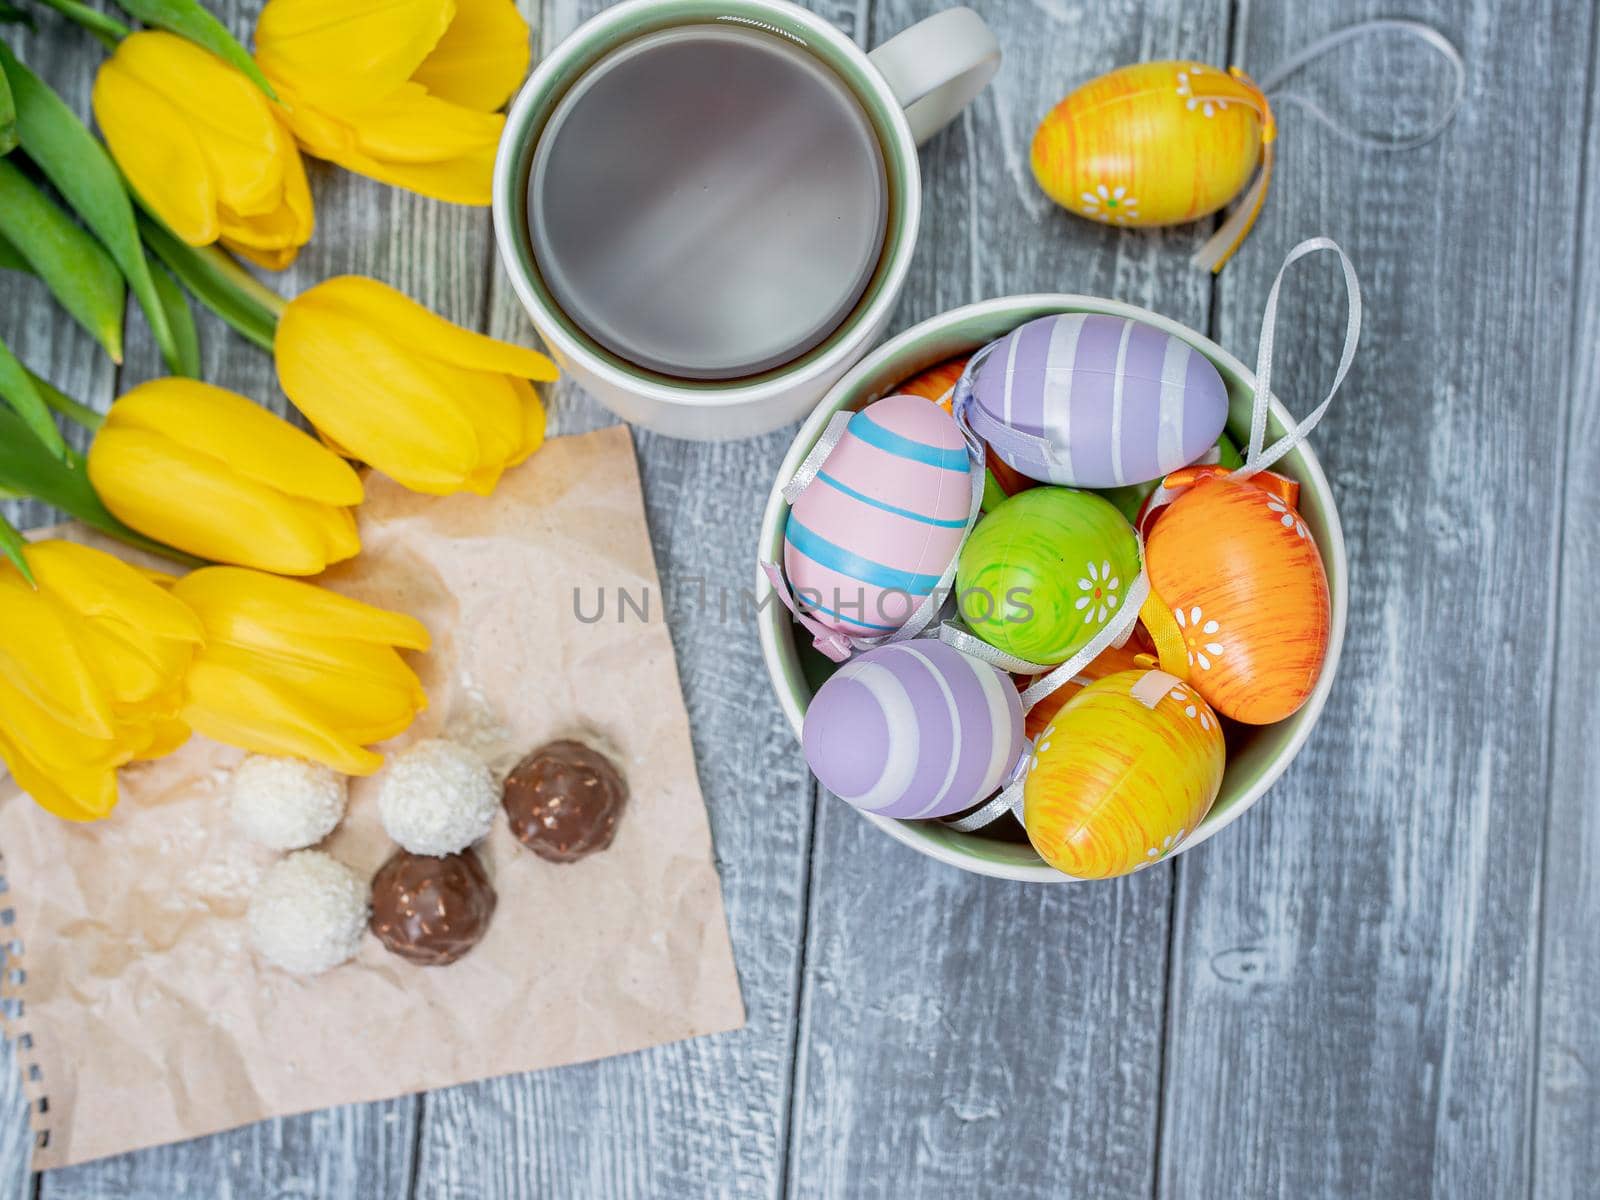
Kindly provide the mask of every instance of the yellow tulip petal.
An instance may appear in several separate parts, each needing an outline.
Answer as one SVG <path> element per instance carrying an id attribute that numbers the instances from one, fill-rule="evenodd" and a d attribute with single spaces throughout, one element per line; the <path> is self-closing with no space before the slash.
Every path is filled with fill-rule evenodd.
<path id="1" fill-rule="evenodd" d="M 499 114 L 474 111 L 431 96 L 421 86 L 409 82 L 371 109 L 338 113 L 355 134 L 355 150 L 378 160 L 393 163 L 429 163 L 459 159 L 469 154 L 496 147 L 505 119 Z"/>
<path id="2" fill-rule="evenodd" d="M 88 476 L 108 509 L 129 526 L 200 557 L 294 575 L 315 575 L 327 567 L 325 535 L 320 523 L 306 519 L 306 503 L 228 469 L 227 465 L 159 434 L 136 428 L 103 428 L 91 448 Z"/>
<path id="3" fill-rule="evenodd" d="M 248 673 L 226 665 L 201 660 L 189 674 L 189 700 L 182 714 L 191 729 L 215 740 L 258 753 L 292 756 L 317 761 L 347 775 L 371 775 L 382 765 L 382 757 L 326 727 L 297 700 Z"/>
<path id="4" fill-rule="evenodd" d="M 183 37 L 151 29 L 133 34 L 120 42 L 111 61 L 168 101 L 194 136 L 210 168 L 220 204 L 242 214 L 267 213 L 281 205 L 286 158 L 277 134 L 278 122 L 264 93 L 242 73 Z M 145 130 L 146 139 L 166 136 L 164 127 Z"/>
<path id="5" fill-rule="evenodd" d="M 419 621 L 405 614 L 383 609 L 306 582 L 281 578 L 237 567 L 207 567 L 190 573 L 174 585 L 173 593 L 190 607 L 210 632 L 218 620 L 227 615 L 259 622 L 263 627 L 324 637 L 391 645 L 413 650 L 427 650 L 430 644 L 429 632 Z"/>
<path id="6" fill-rule="evenodd" d="M 451 380 L 450 391 L 454 401 L 472 424 L 479 443 L 478 466 L 501 468 L 521 455 L 524 434 L 522 404 L 512 384 L 520 381 L 503 374 L 467 370 L 437 362 L 432 365 L 434 374 L 442 380 Z"/>
<path id="7" fill-rule="evenodd" d="M 382 739 L 404 730 L 428 704 L 419 680 L 392 648 L 367 646 L 365 655 L 346 659 L 327 653 L 321 663 L 302 646 L 286 647 L 280 652 L 267 653 L 258 648 L 245 649 L 224 644 L 207 651 L 207 661 L 249 673 L 287 696 L 293 696 L 301 707 L 328 728 L 353 741 L 365 743 Z M 324 651 L 347 649 L 352 643 L 339 647 L 324 646 Z"/>
<path id="8" fill-rule="evenodd" d="M 391 341 L 379 322 L 355 319 L 344 312 L 308 303 L 302 297 L 290 303 L 279 320 L 275 343 L 278 376 L 285 393 L 318 429 L 349 452 L 417 491 L 450 492 L 477 464 L 478 445 L 474 429 L 428 369 L 428 363 Z"/>
<path id="9" fill-rule="evenodd" d="M 125 735 L 114 723 L 103 733 L 88 732 L 67 722 L 71 715 L 58 713 L 39 704 L 8 675 L 0 675 L 0 727 L 42 767 L 95 767 L 114 766 L 124 760 L 118 749 Z"/>
<path id="10" fill-rule="evenodd" d="M 112 739 L 116 729 L 114 715 L 94 670 L 80 646 L 75 624 L 65 619 L 67 611 L 45 590 L 41 579 L 41 591 L 18 594 L 18 590 L 0 582 L 0 627 L 6 634 L 0 642 L 0 681 L 6 681 L 53 719 L 91 737 Z M 29 554 L 30 566 L 36 560 Z"/>
<path id="11" fill-rule="evenodd" d="M 456 16 L 436 46 L 411 77 L 443 100 L 486 112 L 501 107 L 523 81 L 529 62 L 529 27 L 511 0 L 457 0 Z"/>
<path id="12" fill-rule="evenodd" d="M 204 634 L 196 617 L 148 575 L 112 555 L 95 548 L 61 540 L 34 543 L 28 550 L 28 560 L 41 584 L 65 598 L 72 610 L 84 616 L 118 620 L 148 636 L 198 643 Z"/>
<path id="13" fill-rule="evenodd" d="M 368 104 L 393 92 L 414 73 L 446 33 L 455 14 L 454 0 L 269 0 L 261 12 L 255 30 L 256 60 L 265 74 L 274 81 L 280 79 L 307 98 L 353 105 Z"/>
<path id="14" fill-rule="evenodd" d="M 218 237 L 217 191 L 208 161 L 184 116 L 159 93 L 108 59 L 97 75 L 91 96 L 94 115 L 113 157 L 136 191 L 174 233 L 189 245 L 208 245 Z"/>
<path id="15" fill-rule="evenodd" d="M 0 755 L 21 788 L 41 806 L 54 815 L 71 821 L 87 821 L 103 818 L 113 809 L 118 798 L 115 768 L 43 769 L 4 728 L 0 728 Z"/>
<path id="16" fill-rule="evenodd" d="M 229 390 L 195 380 L 171 377 L 150 381 L 131 390 L 113 404 L 106 418 L 105 429 L 138 429 L 162 435 L 213 458 L 244 477 L 289 494 L 337 506 L 359 505 L 364 495 L 363 484 L 354 469 L 307 434 L 272 412 Z"/>
<path id="17" fill-rule="evenodd" d="M 437 315 L 395 289 L 370 278 L 348 275 L 325 280 L 290 303 L 324 312 L 341 311 L 381 329 L 399 345 L 455 365 L 480 371 L 497 372 L 537 381 L 554 381 L 559 375 L 552 361 L 541 353 L 468 330 Z"/>
<path id="18" fill-rule="evenodd" d="M 189 727 L 180 720 L 171 719 L 157 722 L 152 726 L 152 738 L 150 744 L 142 751 L 132 756 L 136 760 L 150 760 L 163 757 L 173 752 L 186 743 L 191 735 Z"/>
<path id="19" fill-rule="evenodd" d="M 267 270 L 274 271 L 282 271 L 292 264 L 298 256 L 301 247 L 295 246 L 279 249 L 263 249 L 235 242 L 225 237 L 220 239 L 221 244 L 231 252 Z"/>
<path id="20" fill-rule="evenodd" d="M 303 139 L 303 144 L 309 153 L 339 165 L 352 172 L 440 201 L 470 206 L 487 207 L 492 201 L 492 179 L 496 147 L 487 145 L 463 157 L 437 162 L 411 163 L 389 162 L 360 152 L 352 146 L 337 148 Z M 304 125 L 298 122 L 295 127 L 298 135 Z"/>

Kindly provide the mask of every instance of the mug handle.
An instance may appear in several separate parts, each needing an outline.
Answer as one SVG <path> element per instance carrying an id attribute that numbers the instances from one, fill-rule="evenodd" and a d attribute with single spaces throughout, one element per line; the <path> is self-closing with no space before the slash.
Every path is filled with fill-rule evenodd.
<path id="1" fill-rule="evenodd" d="M 887 82 L 902 106 L 917 145 L 923 144 L 956 117 L 993 78 L 1001 62 L 1000 44 L 982 18 L 970 8 L 953 6 L 907 28 L 867 55 Z"/>

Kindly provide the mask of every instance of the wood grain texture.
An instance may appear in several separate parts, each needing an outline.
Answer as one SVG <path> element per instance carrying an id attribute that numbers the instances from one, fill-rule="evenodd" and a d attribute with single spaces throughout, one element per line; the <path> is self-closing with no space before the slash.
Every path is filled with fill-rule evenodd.
<path id="1" fill-rule="evenodd" d="M 1584 164 L 1587 172 L 1576 261 L 1576 300 L 1569 413 L 1564 440 L 1565 477 L 1562 506 L 1550 781 L 1543 880 L 1539 1039 L 1534 1104 L 1533 1196 L 1554 1198 L 1592 1194 L 1600 1177 L 1600 977 L 1600 874 L 1594 867 L 1600 860 L 1600 750 L 1593 728 L 1600 720 L 1600 646 L 1593 633 L 1600 619 L 1600 547 L 1594 532 L 1600 525 L 1600 480 L 1594 452 L 1600 441 L 1600 241 L 1600 192 L 1591 176 L 1600 157 L 1600 131 L 1590 99 Z M 1591 53 L 1590 80 L 1600 77 L 1600 58 Z"/>
<path id="2" fill-rule="evenodd" d="M 1159 1195 L 1519 1197 L 1527 1192 L 1541 853 L 1546 795 L 1557 467 L 1568 394 L 1570 276 L 1581 151 L 1591 10 L 1533 1 L 1418 10 L 1460 46 L 1471 71 L 1467 104 L 1443 139 L 1409 154 L 1364 152 L 1322 133 L 1281 103 L 1279 175 L 1258 227 L 1219 283 L 1220 341 L 1250 359 L 1268 286 L 1289 246 L 1312 234 L 1331 234 L 1354 257 L 1369 302 L 1366 332 L 1355 369 L 1314 440 L 1335 487 L 1351 559 L 1350 621 L 1338 685 L 1308 746 L 1270 795 L 1232 830 L 1180 860 Z M 1412 48 L 1367 44 L 1291 81 L 1370 131 L 1416 122 L 1445 95 L 1438 63 Z M 1336 266 L 1309 261 L 1284 290 L 1275 391 L 1302 412 L 1331 381 L 1345 320 Z M 1251 10 L 1234 58 L 1262 73 L 1326 30 L 1393 10 L 1361 0 L 1311 6 L 1266 4 Z"/>
<path id="3" fill-rule="evenodd" d="M 791 1193 L 800 1197 L 1131 1196 L 1151 1191 L 1159 1098 L 1171 871 L 1162 867 L 1112 884 L 1029 887 L 957 873 L 887 838 L 832 796 L 819 801 L 790 1170 Z M 970 111 L 923 150 L 924 216 L 918 254 L 896 322 L 898 328 L 975 299 L 1029 291 L 1084 292 L 1145 304 L 1199 329 L 1206 326 L 1210 281 L 1184 261 L 1205 234 L 1203 229 L 1125 233 L 1100 228 L 1056 208 L 1036 189 L 1028 163 L 1029 139 L 1039 117 L 1079 82 L 1124 62 L 1186 54 L 1219 57 L 1226 42 L 1227 4 L 1119 2 L 1099 5 L 976 3 L 1007 55 L 999 75 Z M 872 40 L 880 41 L 941 6 L 926 0 L 878 0 Z"/>
<path id="4" fill-rule="evenodd" d="M 776 1195 L 785 1133 L 812 784 L 765 679 L 752 620 L 738 606 L 751 587 L 761 501 L 793 434 L 792 429 L 749 441 L 717 445 L 683 442 L 635 431 L 643 486 L 748 1015 L 746 1029 L 564 1070 L 502 1079 L 431 1094 L 425 1100 L 418 1196 L 614 1198 Z M 541 45 L 550 47 L 605 4 L 588 0 L 548 0 L 541 11 L 525 7 Z M 497 262 L 493 270 L 489 333 L 536 345 L 530 325 Z M 552 403 L 555 429 L 569 433 L 615 421 L 591 399 L 563 383 Z M 812 4 L 851 31 L 861 26 L 850 4 Z"/>

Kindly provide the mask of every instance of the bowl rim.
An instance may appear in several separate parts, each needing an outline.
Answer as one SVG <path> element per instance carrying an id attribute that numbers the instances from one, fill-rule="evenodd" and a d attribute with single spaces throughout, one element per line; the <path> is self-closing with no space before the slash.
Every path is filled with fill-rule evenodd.
<path id="1" fill-rule="evenodd" d="M 1074 293 L 1022 293 L 970 303 L 921 321 L 872 350 L 833 386 L 797 431 L 771 487 L 760 525 L 757 560 L 781 553 L 782 531 L 789 505 L 782 498 L 782 483 L 792 476 L 833 415 L 847 406 L 868 379 L 924 341 L 971 320 L 1014 316 L 1017 324 L 1037 316 L 1063 312 L 1090 312 L 1137 319 L 1185 340 L 1252 393 L 1257 385 L 1254 371 L 1205 335 L 1151 310 L 1125 302 Z M 1333 490 L 1310 443 L 1297 446 L 1302 468 L 1294 474 L 1303 487 L 1317 495 L 1326 514 L 1326 531 L 1317 544 L 1328 570 L 1330 610 L 1329 645 L 1323 668 L 1307 702 L 1286 721 L 1296 722 L 1287 741 L 1223 813 L 1214 809 L 1168 859 L 1201 845 L 1253 807 L 1290 766 L 1319 721 L 1337 673 L 1346 627 L 1348 604 L 1348 556 Z M 1044 863 L 1006 865 L 959 849 L 968 835 L 954 835 L 955 842 L 931 838 L 918 827 L 927 825 L 864 812 L 859 814 L 897 840 L 938 861 L 976 874 L 1022 882 L 1049 883 L 1090 882 L 1065 875 Z M 794 624 L 759 565 L 755 568 L 758 636 L 764 664 L 780 707 L 798 740 L 804 717 L 796 682 L 785 667 L 779 638 L 793 639 Z M 1275 394 L 1269 403 L 1269 439 L 1296 422 Z"/>

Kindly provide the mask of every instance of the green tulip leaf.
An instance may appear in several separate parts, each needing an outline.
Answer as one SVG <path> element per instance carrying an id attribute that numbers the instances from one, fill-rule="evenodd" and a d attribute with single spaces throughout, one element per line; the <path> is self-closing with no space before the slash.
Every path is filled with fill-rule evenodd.
<path id="1" fill-rule="evenodd" d="M 157 292 L 166 311 L 168 322 L 173 331 L 180 360 L 174 373 L 196 379 L 201 378 L 201 365 L 198 333 L 190 306 L 182 288 L 172 274 L 151 254 L 150 259 L 151 276 L 155 280 Z"/>
<path id="2" fill-rule="evenodd" d="M 44 402 L 54 411 L 90 431 L 97 431 L 103 423 L 103 415 L 67 396 L 42 377 L 28 369 L 27 374 Z"/>
<path id="3" fill-rule="evenodd" d="M 103 345 L 114 361 L 121 363 L 125 294 L 123 277 L 104 247 L 54 203 L 7 157 L 0 160 L 0 233 L 18 250 L 63 306 Z"/>
<path id="4" fill-rule="evenodd" d="M 31 273 L 32 269 L 26 260 L 16 248 L 4 237 L 0 235 L 0 269 L 5 269 Z"/>
<path id="5" fill-rule="evenodd" d="M 7 154 L 18 145 L 15 105 L 7 77 L 4 72 L 0 70 L 0 156 Z"/>
<path id="6" fill-rule="evenodd" d="M 0 550 L 14 565 L 31 586 L 37 587 L 36 581 L 22 552 L 26 544 L 25 540 L 10 522 L 0 515 Z"/>
<path id="7" fill-rule="evenodd" d="M 216 17 L 194 0 L 117 0 L 119 7 L 146 25 L 163 29 L 192 41 L 245 74 L 273 101 L 278 98 L 251 56 Z"/>
<path id="8" fill-rule="evenodd" d="M 133 32 L 128 26 L 78 0 L 40 0 L 45 4 L 61 13 L 95 35 L 109 51 L 113 51 L 120 40 Z"/>
<path id="9" fill-rule="evenodd" d="M 13 4 L 6 0 L 0 0 L 0 23 L 19 24 L 31 30 L 35 27 L 31 15 Z"/>
<path id="10" fill-rule="evenodd" d="M 147 245 L 194 297 L 246 338 L 268 352 L 272 351 L 278 313 L 284 305 L 282 298 L 254 278 L 228 254 L 215 246 L 195 247 L 186 244 L 146 211 L 139 214 L 139 227 Z"/>
<path id="11" fill-rule="evenodd" d="M 14 414 L 0 408 L 0 488 L 30 496 L 62 510 L 86 524 L 128 544 L 187 566 L 203 565 L 202 561 L 138 533 L 115 518 L 105 507 L 91 485 L 81 456 L 73 454 L 67 463 L 52 457 Z"/>
<path id="12" fill-rule="evenodd" d="M 36 438 L 56 457 L 66 459 L 67 446 L 44 398 L 36 387 L 32 376 L 4 342 L 0 339 L 0 395 L 24 422 Z"/>
<path id="13" fill-rule="evenodd" d="M 104 245 L 137 298 L 164 359 L 170 370 L 180 371 L 181 354 L 140 245 L 132 205 L 119 173 L 106 150 L 55 92 L 16 58 L 4 41 L 0 39 L 0 70 L 7 75 L 17 108 L 17 126 L 22 148 Z M 10 239 L 27 256 L 27 246 L 15 236 Z"/>

